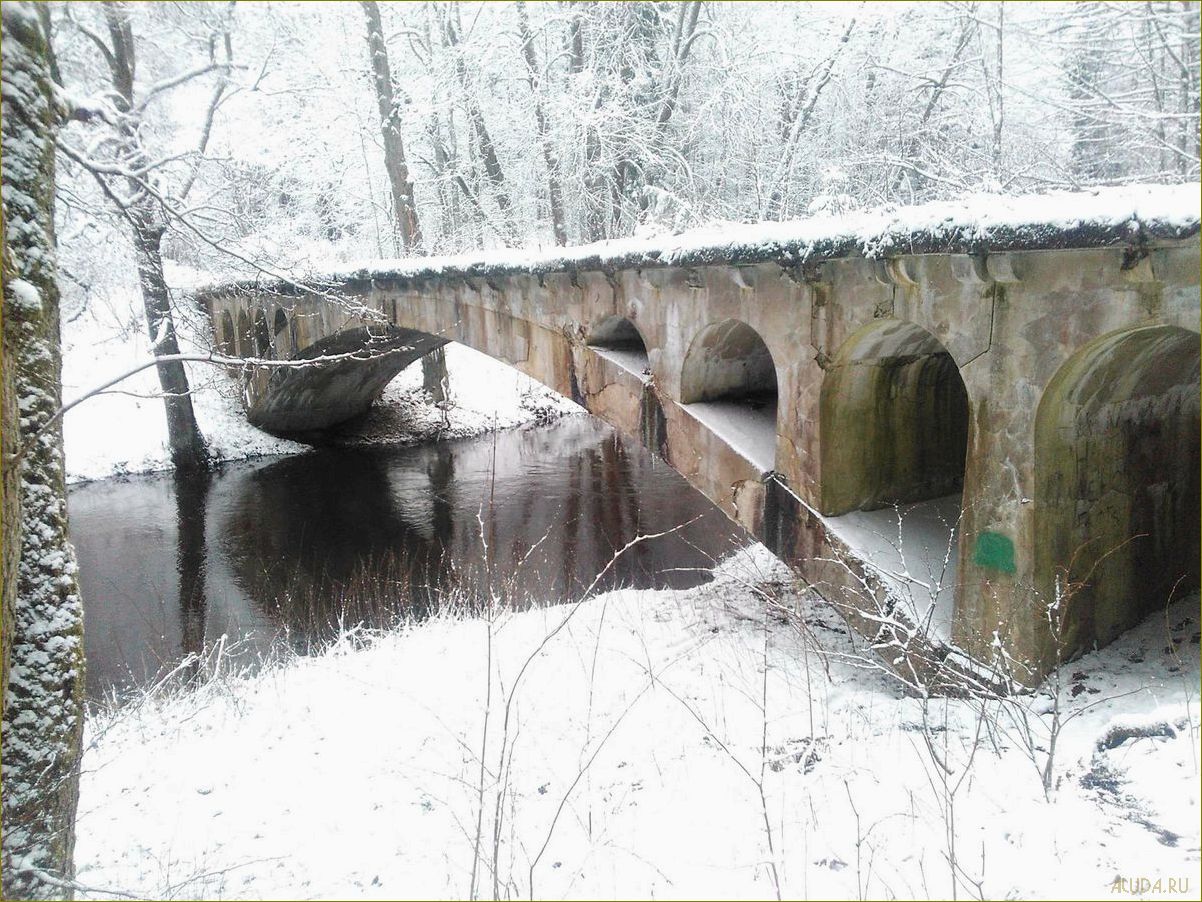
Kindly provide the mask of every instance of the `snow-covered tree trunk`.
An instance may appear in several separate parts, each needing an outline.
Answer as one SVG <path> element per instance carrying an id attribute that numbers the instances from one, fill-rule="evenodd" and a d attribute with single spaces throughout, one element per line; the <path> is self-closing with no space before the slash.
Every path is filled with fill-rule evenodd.
<path id="1" fill-rule="evenodd" d="M 364 11 L 367 30 L 367 40 L 380 116 L 386 168 L 392 193 L 396 222 L 396 234 L 403 250 L 407 255 L 418 250 L 422 240 L 412 184 L 410 180 L 400 128 L 401 124 L 379 9 L 375 0 L 359 0 Z M 448 377 L 444 352 L 440 348 L 422 357 L 423 385 L 437 402 L 446 402 Z"/>
<path id="2" fill-rule="evenodd" d="M 375 0 L 360 0 L 365 19 L 367 43 L 380 117 L 386 170 L 389 178 L 396 221 L 396 232 L 400 240 L 401 249 L 407 254 L 416 251 L 422 242 L 412 183 L 410 179 L 401 132 L 401 116 L 397 105 L 380 13 Z"/>
<path id="3" fill-rule="evenodd" d="M 541 96 L 541 84 L 532 35 L 524 2 L 520 0 L 516 5 L 517 21 L 523 57 L 527 70 L 527 80 L 531 90 L 537 137 L 547 174 L 548 184 L 549 208 L 555 244 L 562 246 L 568 244 L 564 220 L 562 192 L 558 162 L 549 132 L 548 122 Z"/>
<path id="4" fill-rule="evenodd" d="M 444 348 L 440 346 L 422 357 L 423 389 L 429 393 L 433 401 L 440 404 L 447 402 L 449 393 L 449 374 L 447 369 Z"/>
<path id="5" fill-rule="evenodd" d="M 0 669 L 0 717 L 6 700 L 21 540 L 21 510 L 19 468 L 12 464 L 18 449 L 18 411 L 14 368 L 10 363 L 15 357 L 19 343 L 16 319 L 9 310 L 8 294 L 4 293 L 3 312 L 3 354 L 0 360 L 0 458 L 3 462 L 1 527 L 3 544 L 2 583 L 0 590 L 0 644 L 2 648 L 2 665 Z M 4 215 L 0 211 L 0 244 L 3 248 L 3 266 L 0 284 L 8 285 L 16 276 L 15 265 L 8 250 Z"/>
<path id="6" fill-rule="evenodd" d="M 2 186 L 5 220 L 4 310 L 6 341 L 4 365 L 13 380 L 19 413 L 18 450 L 14 457 L 4 456 L 7 515 L 8 468 L 16 469 L 22 509 L 20 557 L 12 606 L 9 670 L 4 702 L 2 742 L 3 780 L 3 894 L 5 898 L 42 898 L 70 896 L 83 716 L 83 623 L 74 552 L 68 540 L 62 430 L 55 415 L 61 404 L 61 363 L 53 214 L 56 134 L 60 117 L 48 69 L 47 46 L 34 8 L 24 3 L 3 6 L 3 110 L 0 119 L 4 148 Z M 5 423 L 6 444 L 14 431 Z"/>
<path id="7" fill-rule="evenodd" d="M 145 319 L 155 357 L 177 357 L 180 352 L 161 255 L 161 241 L 166 228 L 149 199 L 132 205 L 129 214 Z M 172 460 L 177 470 L 191 472 L 207 469 L 209 463 L 206 443 L 196 421 L 186 369 L 177 359 L 159 363 L 156 368 L 163 394 Z"/>
<path id="8" fill-rule="evenodd" d="M 134 200 L 124 211 L 131 228 L 147 327 L 155 357 L 170 357 L 180 354 L 161 255 L 161 241 L 167 226 L 155 201 L 136 179 L 130 179 L 129 189 Z M 123 115 L 118 130 L 128 148 L 132 167 L 145 166 L 149 162 L 140 148 L 138 133 L 141 126 L 141 115 L 134 103 L 135 43 L 127 9 L 120 3 L 108 2 L 103 6 L 113 48 L 106 58 L 118 99 L 116 104 Z M 196 421 L 186 371 L 179 361 L 159 363 L 157 370 L 164 401 L 172 460 L 177 469 L 186 471 L 206 469 L 209 463 L 207 448 Z"/>

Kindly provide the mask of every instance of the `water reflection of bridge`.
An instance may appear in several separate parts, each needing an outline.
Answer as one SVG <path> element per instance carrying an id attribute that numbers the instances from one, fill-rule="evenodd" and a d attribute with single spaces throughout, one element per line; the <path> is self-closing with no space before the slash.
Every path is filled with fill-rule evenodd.
<path id="1" fill-rule="evenodd" d="M 570 418 L 547 426 L 479 439 L 402 448 L 324 450 L 290 458 L 230 464 L 207 478 L 137 477 L 126 482 L 83 485 L 72 490 L 72 521 L 91 605 L 88 624 L 89 692 L 94 698 L 116 683 L 143 683 L 184 656 L 212 650 L 223 635 L 257 653 L 283 635 L 298 649 L 329 639 L 339 622 L 386 626 L 399 614 L 419 614 L 449 586 L 476 597 L 489 594 L 479 515 L 491 549 L 496 588 L 515 604 L 577 596 L 608 563 L 611 553 L 642 532 L 654 532 L 701 518 L 670 536 L 637 545 L 618 560 L 598 586 L 692 586 L 706 579 L 704 569 L 746 537 L 644 449 L 590 418 Z"/>

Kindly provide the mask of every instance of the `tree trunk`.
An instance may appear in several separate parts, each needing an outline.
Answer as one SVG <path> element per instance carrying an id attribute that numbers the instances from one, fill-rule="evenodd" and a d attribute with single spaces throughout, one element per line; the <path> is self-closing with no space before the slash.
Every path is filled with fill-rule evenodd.
<path id="1" fill-rule="evenodd" d="M 519 34 L 533 102 L 537 136 L 547 174 L 550 211 L 554 238 L 557 245 L 562 246 L 568 244 L 564 220 L 562 193 L 559 175 L 559 165 L 555 154 L 539 92 L 540 82 L 532 35 L 530 29 L 525 3 L 520 0 L 516 5 Z"/>
<path id="2" fill-rule="evenodd" d="M 401 132 L 401 115 L 396 103 L 392 78 L 379 10 L 375 0 L 359 0 L 364 12 L 367 29 L 367 41 L 380 116 L 386 169 L 389 178 L 398 231 L 404 252 L 412 253 L 423 241 L 416 210 L 413 186 L 409 176 Z"/>
<path id="3" fill-rule="evenodd" d="M 601 159 L 601 148 L 596 126 L 585 123 L 583 139 L 583 153 L 584 161 L 582 203 L 584 242 L 600 241 L 606 237 L 606 210 L 607 183 Z M 573 4 L 574 10 L 569 23 L 567 52 L 569 63 L 568 70 L 570 76 L 580 76 L 584 70 L 585 57 L 584 14 L 578 4 Z M 601 104 L 602 95 L 598 92 L 595 109 Z"/>
<path id="4" fill-rule="evenodd" d="M 446 367 L 444 346 L 440 346 L 422 357 L 423 387 L 431 396 L 435 403 L 446 403 L 449 398 L 449 375 Z"/>
<path id="5" fill-rule="evenodd" d="M 392 78 L 379 10 L 375 0 L 360 0 L 367 26 L 367 39 L 380 115 L 386 167 L 396 213 L 397 231 L 403 249 L 407 254 L 417 250 L 421 242 L 421 232 L 400 131 L 400 114 L 395 101 Z M 448 377 L 444 355 L 440 349 L 422 357 L 423 384 L 437 402 L 445 402 Z"/>
<path id="6" fill-rule="evenodd" d="M 444 139 L 441 117 L 436 109 L 432 111 L 428 127 L 428 136 L 432 151 L 435 177 L 441 214 L 442 225 L 438 242 L 434 249 L 434 253 L 450 253 L 459 249 L 461 223 L 459 190 L 454 181 L 454 167 L 447 143 Z"/>
<path id="7" fill-rule="evenodd" d="M 152 200 L 137 179 L 129 179 L 130 195 L 143 198 L 121 209 L 130 223 L 148 332 L 155 357 L 179 354 L 170 300 L 163 269 L 160 247 L 165 225 Z M 134 112 L 134 76 L 136 65 L 135 43 L 126 7 L 122 2 L 104 2 L 104 12 L 113 49 L 104 56 L 123 111 L 127 112 L 119 130 L 119 138 L 128 149 L 130 167 L 135 169 L 148 163 L 139 141 L 140 115 Z M 174 466 L 186 472 L 209 468 L 209 458 L 206 445 L 195 418 L 186 370 L 178 361 L 159 364 L 157 368 L 160 384 L 163 391 L 170 449 Z"/>
<path id="8" fill-rule="evenodd" d="M 15 359 L 20 340 L 15 317 L 9 307 L 9 295 L 5 292 L 3 302 L 3 354 L 0 360 L 0 459 L 3 463 L 3 499 L 0 523 L 3 544 L 2 583 L 0 590 L 0 645 L 2 649 L 2 664 L 0 668 L 0 718 L 6 701 L 22 530 L 19 468 L 11 464 L 19 446 L 19 415 L 14 367 L 11 362 Z M 2 285 L 8 285 L 16 277 L 15 264 L 8 249 L 3 210 L 0 208 L 0 245 L 3 249 Z"/>
<path id="9" fill-rule="evenodd" d="M 154 355 L 158 357 L 178 355 L 180 351 L 172 317 L 169 292 L 165 280 L 160 248 L 164 228 L 147 200 L 130 209 L 132 234 L 147 327 Z M 180 361 L 159 362 L 156 367 L 163 396 L 167 420 L 170 451 L 175 469 L 187 473 L 208 469 L 209 459 L 206 444 L 196 422 L 186 370 Z"/>
<path id="10" fill-rule="evenodd" d="M 472 90 L 463 58 L 458 30 L 449 11 L 444 16 L 443 27 L 447 46 L 453 53 L 456 76 L 462 90 L 472 139 L 483 166 L 487 179 L 493 190 L 493 195 L 499 211 L 501 222 L 496 230 L 506 245 L 511 246 L 517 242 L 512 215 L 512 206 L 503 171 L 492 139 L 487 127 L 479 101 Z"/>
<path id="11" fill-rule="evenodd" d="M 2 889 L 4 898 L 46 898 L 71 896 L 83 715 L 83 623 L 74 552 L 68 540 L 62 430 L 55 415 L 61 405 L 61 363 L 58 292 L 55 280 L 53 210 L 57 117 L 44 40 L 35 10 L 25 3 L 3 6 L 3 110 L 0 116 L 4 153 L 2 174 L 6 226 L 4 299 L 5 368 L 15 387 L 22 455 L 18 462 L 6 456 L 4 480 L 7 496 L 11 467 L 16 469 L 22 508 L 22 531 L 15 597 L 11 599 L 10 655 L 2 736 L 3 782 Z M 6 443 L 11 437 L 11 423 L 5 427 Z"/>

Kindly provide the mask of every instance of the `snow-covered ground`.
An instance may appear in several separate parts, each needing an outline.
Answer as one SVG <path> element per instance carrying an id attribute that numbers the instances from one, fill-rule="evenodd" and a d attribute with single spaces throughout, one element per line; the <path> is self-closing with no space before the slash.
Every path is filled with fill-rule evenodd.
<path id="1" fill-rule="evenodd" d="M 442 617 L 388 635 L 341 643 L 322 657 L 293 660 L 250 678 L 220 677 L 195 693 L 164 697 L 90 719 L 79 819 L 78 878 L 94 899 L 115 891 L 156 898 L 467 898 L 475 884 L 481 897 L 752 898 L 1110 898 L 1116 879 L 1162 881 L 1160 898 L 1199 897 L 1199 616 L 1196 596 L 1151 619 L 1110 647 L 1063 668 L 1051 795 L 1045 800 L 1038 769 L 1046 763 L 1054 705 L 1047 692 L 993 704 L 906 696 L 873 665 L 824 605 L 792 594 L 783 568 L 758 545 L 723 563 L 713 584 L 690 591 L 617 591 L 580 604 L 470 619 Z M 1168 880 L 1190 881 L 1187 893 L 1169 892 Z M 764 607 L 766 595 L 795 614 Z"/>
<path id="2" fill-rule="evenodd" d="M 412 365 L 395 378 L 372 413 L 345 436 L 347 441 L 412 442 L 477 435 L 493 428 L 509 428 L 574 412 L 580 408 L 517 371 L 467 347 L 453 343 L 445 347 L 453 401 L 445 413 L 431 405 L 421 386 L 421 364 Z M 66 413 L 64 423 L 68 480 L 77 481 L 170 468 L 165 416 L 155 369 L 146 369 L 104 394 L 89 399 Z M 68 401 L 151 358 L 150 347 L 135 298 L 105 305 L 95 304 L 64 325 L 63 400 Z M 187 364 L 197 420 L 215 458 L 225 460 L 303 451 L 304 446 L 260 431 L 247 423 L 239 402 L 237 385 L 224 371 L 207 364 Z M 204 348 L 209 323 L 195 313 L 179 322 L 181 349 L 187 353 Z"/>

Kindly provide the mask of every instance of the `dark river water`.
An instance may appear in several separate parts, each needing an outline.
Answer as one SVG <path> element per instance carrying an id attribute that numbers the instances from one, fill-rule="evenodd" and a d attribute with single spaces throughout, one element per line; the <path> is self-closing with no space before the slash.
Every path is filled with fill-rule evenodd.
<path id="1" fill-rule="evenodd" d="M 707 581 L 714 562 L 749 540 L 668 466 L 592 418 L 572 417 L 547 425 L 468 440 L 406 447 L 340 448 L 226 465 L 206 479 L 158 475 L 108 480 L 72 487 L 68 505 L 84 595 L 88 694 L 94 699 L 146 683 L 186 658 L 221 645 L 245 664 L 281 642 L 303 652 L 321 647 L 343 625 L 388 626 L 400 616 L 422 615 L 453 598 L 472 604 L 492 595 L 515 607 L 577 599 L 624 545 L 639 535 L 681 528 L 628 549 L 602 577 L 597 587 L 686 588 Z"/>

